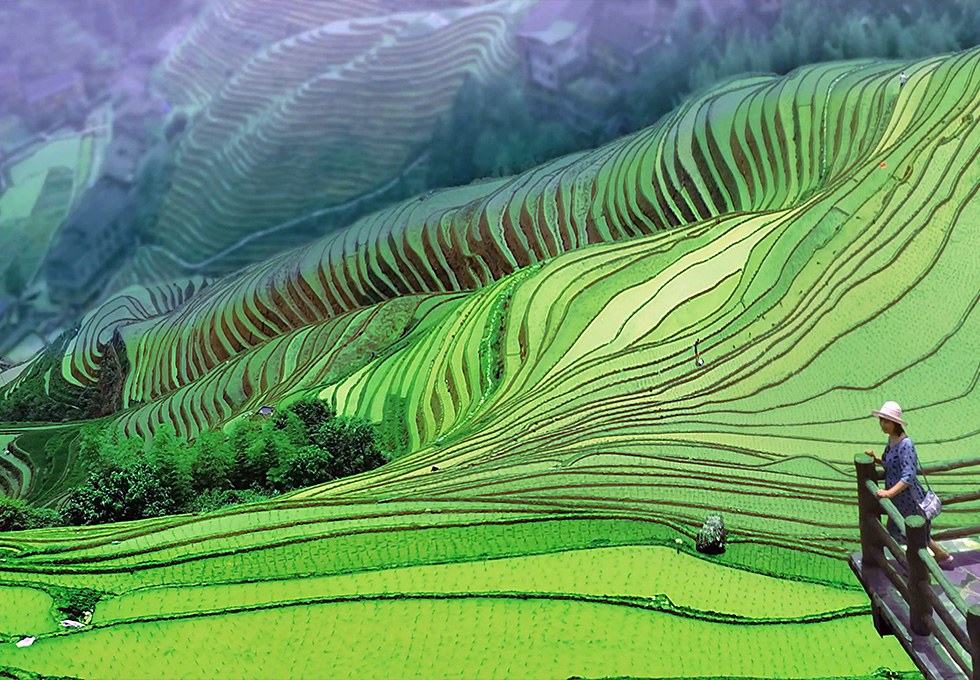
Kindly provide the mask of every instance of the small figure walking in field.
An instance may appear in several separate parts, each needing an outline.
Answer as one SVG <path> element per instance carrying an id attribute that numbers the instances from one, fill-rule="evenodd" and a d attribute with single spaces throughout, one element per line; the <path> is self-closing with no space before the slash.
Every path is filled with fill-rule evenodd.
<path id="1" fill-rule="evenodd" d="M 877 457 L 871 449 L 865 452 L 885 468 L 885 488 L 877 491 L 877 497 L 891 499 L 903 518 L 922 513 L 920 504 L 927 494 L 917 478 L 918 465 L 917 456 L 914 445 L 903 429 L 908 424 L 903 420 L 900 406 L 896 402 L 888 401 L 880 409 L 872 411 L 873 415 L 878 417 L 881 430 L 888 435 L 888 442 L 881 458 Z M 953 567 L 954 558 L 930 538 L 931 521 L 926 520 L 926 533 L 928 544 L 940 566 L 947 569 Z M 904 544 L 905 540 L 896 524 L 889 518 L 887 526 L 889 532 L 898 543 Z"/>
<path id="2" fill-rule="evenodd" d="M 695 355 L 696 361 L 696 365 L 699 367 L 703 366 L 704 361 L 699 350 L 698 346 L 700 342 L 700 339 L 696 339 L 694 346 Z"/>
<path id="3" fill-rule="evenodd" d="M 907 81 L 908 77 L 903 71 L 899 75 L 900 84 L 900 88 L 904 86 Z"/>

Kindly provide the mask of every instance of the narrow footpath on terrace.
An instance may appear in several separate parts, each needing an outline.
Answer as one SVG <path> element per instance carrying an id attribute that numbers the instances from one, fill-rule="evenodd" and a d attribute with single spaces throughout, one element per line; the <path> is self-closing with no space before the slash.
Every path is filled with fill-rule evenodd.
<path id="1" fill-rule="evenodd" d="M 849 563 L 870 597 L 875 628 L 880 635 L 894 635 L 928 680 L 980 680 L 980 526 L 970 526 L 932 533 L 932 538 L 954 557 L 953 567 L 943 571 L 928 549 L 925 519 L 919 516 L 904 518 L 890 499 L 877 497 L 878 481 L 885 477 L 870 456 L 862 453 L 854 456 L 857 474 L 861 551 L 850 554 Z M 922 467 L 923 472 L 934 473 L 980 465 L 979 458 Z M 943 508 L 960 503 L 980 500 L 980 490 L 942 498 Z M 882 525 L 882 514 L 892 519 L 906 540 L 905 546 L 895 540 Z"/>

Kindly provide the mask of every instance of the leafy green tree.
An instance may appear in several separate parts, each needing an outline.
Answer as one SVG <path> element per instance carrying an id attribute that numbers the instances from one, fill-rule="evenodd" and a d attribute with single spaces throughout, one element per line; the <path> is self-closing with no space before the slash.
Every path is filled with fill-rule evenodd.
<path id="1" fill-rule="evenodd" d="M 0 495 L 0 532 L 33 529 L 58 525 L 58 514 L 54 510 L 33 507 L 23 500 L 9 497 L 5 495 Z"/>
<path id="2" fill-rule="evenodd" d="M 85 430 L 82 434 L 82 442 L 80 446 L 80 455 L 83 461 L 92 469 L 124 468 L 140 461 L 143 456 L 143 440 L 135 436 L 127 436 L 116 427 L 107 427 L 97 431 Z"/>
<path id="3" fill-rule="evenodd" d="M 270 498 L 269 494 L 251 489 L 242 490 L 236 489 L 209 489 L 196 496 L 190 508 L 194 512 L 210 512 L 236 505 L 261 501 Z"/>
<path id="4" fill-rule="evenodd" d="M 270 496 L 376 468 L 387 461 L 377 444 L 378 433 L 374 425 L 363 419 L 339 418 L 329 405 L 317 399 L 304 399 L 278 411 L 267 421 L 252 419 L 240 421 L 228 437 L 220 430 L 202 432 L 193 443 L 178 437 L 171 426 L 159 426 L 149 447 L 139 437 L 127 437 L 115 427 L 83 429 L 80 452 L 92 471 L 88 479 L 70 493 L 62 509 L 61 518 L 69 524 L 92 524 L 130 520 L 188 511 L 210 511 L 233 504 L 261 500 Z"/>
<path id="5" fill-rule="evenodd" d="M 111 469 L 91 473 L 87 481 L 70 492 L 61 510 L 61 517 L 66 524 L 83 525 L 135 520 L 175 513 L 179 509 L 159 483 L 152 468 L 143 461 L 123 469 Z"/>
<path id="6" fill-rule="evenodd" d="M 191 462 L 188 452 L 187 443 L 178 441 L 175 429 L 170 423 L 158 427 L 154 433 L 152 443 L 146 459 L 163 491 L 177 508 L 185 507 L 190 501 L 194 493 L 192 487 Z"/>
<path id="7" fill-rule="evenodd" d="M 283 460 L 269 472 L 268 481 L 271 488 L 281 492 L 305 487 L 329 481 L 336 478 L 335 473 L 338 467 L 333 453 L 317 446 L 306 446 L 297 450 Z"/>
<path id="8" fill-rule="evenodd" d="M 321 400 L 312 400 L 306 399 L 294 403 L 287 409 L 275 412 L 272 419 L 272 426 L 277 430 L 282 431 L 295 446 L 304 446 L 309 444 L 309 431 L 316 428 L 321 422 L 335 417 L 333 410 Z"/>
<path id="9" fill-rule="evenodd" d="M 233 488 L 262 490 L 267 489 L 269 471 L 282 459 L 294 450 L 289 438 L 283 430 L 249 421 L 240 425 L 232 435 L 231 441 L 233 456 L 233 463 L 229 476 Z"/>
<path id="10" fill-rule="evenodd" d="M 230 474 L 233 460 L 231 448 L 228 440 L 220 430 L 212 430 L 201 433 L 191 449 L 191 487 L 196 497 L 207 491 L 217 491 L 222 492 L 231 488 Z"/>
<path id="11" fill-rule="evenodd" d="M 277 429 L 283 429 L 291 413 L 299 418 L 305 428 L 309 431 L 315 429 L 320 423 L 336 418 L 336 412 L 327 402 L 316 398 L 305 398 L 291 404 L 287 409 L 275 412 L 272 422 Z"/>
<path id="12" fill-rule="evenodd" d="M 333 464 L 329 471 L 333 478 L 340 478 L 378 467 L 386 461 L 376 444 L 376 433 L 373 425 L 364 421 L 345 418 L 336 419 L 322 423 L 318 429 L 310 434 L 313 445 L 330 453 Z"/>

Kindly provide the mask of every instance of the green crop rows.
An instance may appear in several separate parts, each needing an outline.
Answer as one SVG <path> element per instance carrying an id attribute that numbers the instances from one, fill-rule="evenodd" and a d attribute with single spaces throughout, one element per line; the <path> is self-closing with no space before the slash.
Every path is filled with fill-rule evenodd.
<path id="1" fill-rule="evenodd" d="M 149 436 L 163 422 L 190 436 L 312 391 L 343 413 L 378 420 L 399 456 L 382 468 L 249 506 L 110 526 L 56 529 L 0 536 L 0 578 L 12 588 L 35 587 L 30 606 L 0 624 L 2 634 L 39 636 L 31 648 L 0 644 L 0 663 L 35 672 L 105 678 L 246 675 L 254 677 L 860 677 L 882 666 L 911 670 L 894 639 L 879 640 L 844 557 L 858 541 L 853 455 L 880 440 L 869 411 L 886 399 L 900 398 L 923 461 L 969 458 L 976 451 L 980 331 L 975 260 L 979 246 L 980 50 L 907 64 L 852 62 L 806 67 L 782 78 L 754 76 L 726 83 L 687 102 L 659 124 L 591 152 L 558 159 L 519 176 L 453 189 L 371 214 L 350 228 L 222 279 L 127 290 L 87 317 L 61 360 L 61 378 L 82 389 L 98 383 L 107 342 L 118 336 L 130 363 L 115 426 Z M 70 434 L 34 430 L 15 444 L 31 464 L 31 487 L 51 496 L 67 482 Z M 53 586 L 100 591 L 91 626 L 54 633 L 44 611 Z M 693 553 L 694 536 L 709 512 L 722 512 L 730 536 L 726 554 L 706 559 Z M 977 474 L 958 471 L 930 479 L 942 495 L 977 488 Z M 977 524 L 980 511 L 959 505 L 940 516 L 938 528 Z M 693 360 L 698 338 L 704 366 Z"/>

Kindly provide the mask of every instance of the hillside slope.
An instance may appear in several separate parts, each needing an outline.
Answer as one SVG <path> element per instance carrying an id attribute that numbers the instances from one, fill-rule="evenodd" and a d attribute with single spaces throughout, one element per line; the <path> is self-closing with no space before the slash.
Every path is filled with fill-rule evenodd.
<path id="1" fill-rule="evenodd" d="M 118 426 L 143 433 L 168 420 L 189 435 L 258 403 L 312 390 L 344 412 L 401 424 L 407 451 L 379 470 L 222 513 L 0 536 L 0 597 L 23 597 L 17 588 L 85 587 L 102 594 L 91 626 L 63 635 L 41 630 L 33 647 L 0 646 L 0 665 L 85 677 L 195 677 L 242 672 L 255 677 L 693 677 L 717 675 L 807 678 L 867 675 L 877 667 L 912 668 L 893 638 L 880 641 L 843 557 L 858 539 L 852 456 L 882 437 L 869 413 L 886 399 L 900 399 L 923 461 L 967 457 L 976 449 L 980 330 L 975 254 L 979 246 L 980 50 L 905 65 L 860 63 L 808 67 L 781 79 L 736 80 L 695 99 L 655 128 L 514 178 L 447 191 L 364 220 L 343 234 L 205 287 L 170 312 L 131 323 L 88 320 L 64 359 L 63 372 L 80 385 L 98 378 L 102 337 L 119 328 L 131 366 L 125 389 L 132 408 L 115 416 Z M 692 540 L 708 511 L 721 511 L 731 534 L 729 550 L 721 557 L 695 559 Z M 976 475 L 959 471 L 930 480 L 941 494 L 977 487 Z M 977 509 L 960 506 L 942 514 L 937 527 L 977 524 Z M 24 625 L 0 619 L 0 633 L 35 634 Z"/>

